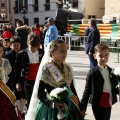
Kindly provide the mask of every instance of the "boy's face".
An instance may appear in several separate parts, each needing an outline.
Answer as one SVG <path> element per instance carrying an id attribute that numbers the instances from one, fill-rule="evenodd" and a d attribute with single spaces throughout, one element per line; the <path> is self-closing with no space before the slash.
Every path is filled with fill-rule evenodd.
<path id="1" fill-rule="evenodd" d="M 12 43 L 11 46 L 12 50 L 15 50 L 13 51 L 18 52 L 19 51 L 21 46 L 19 42 L 18 44 L 16 41 L 16 43 Z"/>
<path id="2" fill-rule="evenodd" d="M 17 23 L 16 26 L 19 27 L 21 26 Z"/>
<path id="3" fill-rule="evenodd" d="M 110 54 L 108 49 L 106 49 L 99 52 L 97 52 L 94 54 L 94 58 L 97 59 L 98 65 L 105 67 L 109 59 L 109 56 Z"/>
<path id="4" fill-rule="evenodd" d="M 3 40 L 3 46 L 6 48 L 10 47 L 10 42 L 6 41 Z"/>

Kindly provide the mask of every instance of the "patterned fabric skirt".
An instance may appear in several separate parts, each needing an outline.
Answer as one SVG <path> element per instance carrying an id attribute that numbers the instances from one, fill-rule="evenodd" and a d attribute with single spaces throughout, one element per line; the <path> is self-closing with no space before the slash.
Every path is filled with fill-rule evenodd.
<path id="1" fill-rule="evenodd" d="M 57 112 L 58 112 L 56 108 L 55 109 L 49 108 L 43 103 L 40 101 L 39 101 L 36 111 L 35 120 L 58 120 L 57 117 Z M 72 102 L 70 103 L 71 105 L 70 106 L 68 118 L 67 116 L 64 120 L 83 120 L 82 116 L 81 116 L 80 112 Z"/>
<path id="2" fill-rule="evenodd" d="M 0 120 L 18 120 L 17 115 L 15 110 L 15 106 L 13 105 L 9 99 L 4 93 L 4 92 L 0 90 Z"/>
<path id="3" fill-rule="evenodd" d="M 55 118 L 56 114 L 55 116 L 55 110 L 53 109 L 48 108 L 44 103 L 40 102 L 39 101 L 36 111 L 35 120 L 57 120 L 56 116 Z"/>

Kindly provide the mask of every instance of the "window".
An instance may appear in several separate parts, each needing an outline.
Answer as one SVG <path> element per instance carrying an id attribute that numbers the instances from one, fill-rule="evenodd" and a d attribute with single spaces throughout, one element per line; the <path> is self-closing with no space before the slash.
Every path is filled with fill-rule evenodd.
<path id="1" fill-rule="evenodd" d="M 33 6 L 34 7 L 34 11 L 38 11 L 38 0 L 35 0 L 35 2 Z"/>
<path id="2" fill-rule="evenodd" d="M 50 0 L 46 0 L 46 3 L 50 3 Z"/>
<path id="3" fill-rule="evenodd" d="M 20 13 L 23 8 L 23 0 L 19 0 L 19 11 Z"/>
<path id="4" fill-rule="evenodd" d="M 28 23 L 28 19 L 26 19 L 28 18 L 24 19 L 24 24 L 29 25 Z"/>
<path id="5" fill-rule="evenodd" d="M 25 0 L 25 7 L 28 7 L 28 0 Z"/>
<path id="6" fill-rule="evenodd" d="M 18 13 L 18 0 L 16 0 L 15 3 L 15 7 L 13 7 L 14 11 L 14 13 Z"/>
<path id="7" fill-rule="evenodd" d="M 47 4 L 43 5 L 45 6 L 45 10 L 50 10 L 50 4 L 45 3 Z"/>
<path id="8" fill-rule="evenodd" d="M 46 3 L 44 4 L 45 10 L 50 10 L 50 0 L 46 0 Z"/>
<path id="9" fill-rule="evenodd" d="M 49 18 L 50 17 L 45 17 L 45 21 Z M 46 23 L 47 22 L 45 22 L 45 23 Z"/>
<path id="10" fill-rule="evenodd" d="M 78 1 L 74 1 L 76 2 L 72 2 L 72 7 L 74 8 L 78 7 Z"/>
<path id="11" fill-rule="evenodd" d="M 89 14 L 88 19 L 92 18 L 96 18 L 96 16 L 94 15 L 90 15 Z"/>
<path id="12" fill-rule="evenodd" d="M 38 23 L 39 25 L 39 18 L 34 18 L 34 24 Z"/>
<path id="13" fill-rule="evenodd" d="M 1 7 L 5 7 L 5 3 L 1 3 Z"/>

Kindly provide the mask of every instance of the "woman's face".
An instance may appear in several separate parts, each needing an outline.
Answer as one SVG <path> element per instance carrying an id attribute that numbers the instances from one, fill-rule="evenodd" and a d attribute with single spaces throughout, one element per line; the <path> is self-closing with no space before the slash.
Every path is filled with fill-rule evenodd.
<path id="1" fill-rule="evenodd" d="M 64 62 L 67 56 L 67 52 L 68 46 L 64 43 L 63 43 L 59 45 L 57 49 L 58 50 L 56 50 L 52 52 L 51 53 L 53 60 L 54 61 L 57 63 L 61 63 Z"/>

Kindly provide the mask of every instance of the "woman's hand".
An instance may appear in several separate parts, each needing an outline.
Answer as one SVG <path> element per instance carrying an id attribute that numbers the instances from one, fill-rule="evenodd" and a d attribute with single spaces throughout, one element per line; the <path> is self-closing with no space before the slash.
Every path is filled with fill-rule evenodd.
<path id="1" fill-rule="evenodd" d="M 85 118 L 85 112 L 84 109 L 81 113 L 82 117 Z"/>
<path id="2" fill-rule="evenodd" d="M 64 106 L 60 103 L 56 102 L 55 105 L 55 106 L 58 110 L 59 111 L 62 113 L 61 107 Z"/>

